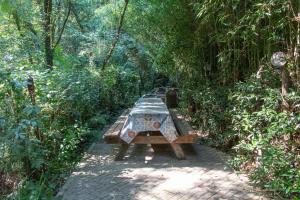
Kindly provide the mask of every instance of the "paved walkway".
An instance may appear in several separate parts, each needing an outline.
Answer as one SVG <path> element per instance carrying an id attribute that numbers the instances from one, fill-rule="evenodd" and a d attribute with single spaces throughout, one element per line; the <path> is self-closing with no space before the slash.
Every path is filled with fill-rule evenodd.
<path id="1" fill-rule="evenodd" d="M 170 150 L 162 153 L 154 153 L 151 147 L 144 145 L 135 146 L 130 148 L 124 161 L 113 161 L 113 156 L 116 152 L 116 146 L 99 143 L 95 143 L 92 147 L 90 151 L 79 165 L 78 169 L 72 173 L 64 186 L 59 193 L 58 196 L 66 200 L 170 200 L 189 200 L 212 199 L 228 199 L 232 200 L 249 199 L 267 199 L 258 195 L 248 183 L 247 178 L 243 175 L 238 176 L 233 172 L 227 169 L 225 163 L 225 155 L 214 149 L 200 145 L 194 145 L 194 151 L 188 148 L 187 160 L 177 160 Z"/>

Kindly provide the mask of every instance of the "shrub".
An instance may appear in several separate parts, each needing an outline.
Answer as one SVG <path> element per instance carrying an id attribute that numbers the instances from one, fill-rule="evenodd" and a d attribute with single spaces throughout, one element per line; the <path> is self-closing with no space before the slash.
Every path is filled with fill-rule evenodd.
<path id="1" fill-rule="evenodd" d="M 1 180 L 4 176 L 8 180 L 16 174 L 15 182 L 19 185 L 16 193 L 12 194 L 11 199 L 33 199 L 50 198 L 61 183 L 62 175 L 68 173 L 81 158 L 83 150 L 88 143 L 99 137 L 100 131 L 122 107 L 132 104 L 137 96 L 137 91 L 133 90 L 127 94 L 130 98 L 123 98 L 125 94 L 120 87 L 120 82 L 126 87 L 131 88 L 135 84 L 132 80 L 136 78 L 127 74 L 121 74 L 118 66 L 108 66 L 106 71 L 102 72 L 94 68 L 56 68 L 52 71 L 48 72 L 36 66 L 35 70 L 25 64 L 23 69 L 13 68 L 13 63 L 4 63 L 6 67 L 0 68 L 0 141 L 0 166 Z M 28 93 L 28 73 L 32 76 L 35 83 L 35 104 L 33 104 Z M 12 191 L 7 190 L 2 192 L 8 193 Z"/>
<path id="2" fill-rule="evenodd" d="M 298 127 L 300 122 L 299 112 L 294 109 L 300 105 L 300 97 L 299 93 L 290 91 L 289 95 L 287 98 L 290 105 L 290 110 L 281 110 L 282 99 L 279 89 L 273 87 L 267 83 L 253 77 L 245 83 L 241 83 L 237 84 L 235 89 L 230 95 L 230 102 L 231 106 L 228 110 L 232 118 L 232 122 L 231 126 L 232 132 L 238 139 L 237 143 L 233 148 L 235 152 L 235 157 L 230 163 L 235 167 L 250 170 L 252 179 L 264 187 L 276 192 L 280 192 L 288 196 L 294 193 L 300 193 L 299 174 L 299 165 L 300 161 L 298 148 L 295 141 Z"/>
<path id="3" fill-rule="evenodd" d="M 187 93 L 192 94 L 192 98 L 196 106 L 196 111 L 192 114 L 192 122 L 198 126 L 203 131 L 207 133 L 207 137 L 204 141 L 211 145 L 228 151 L 232 154 L 232 158 L 228 163 L 235 169 L 248 171 L 252 180 L 268 190 L 279 193 L 286 198 L 291 196 L 300 192 L 300 153 L 299 149 L 300 109 L 300 93 L 291 88 L 286 98 L 289 105 L 288 109 L 282 109 L 282 99 L 279 88 L 280 84 L 279 75 L 271 69 L 265 67 L 261 74 L 261 79 L 254 75 L 246 81 L 238 83 L 231 89 L 220 87 L 219 88 L 204 86 L 191 91 L 185 91 L 183 96 L 185 100 L 182 106 L 188 106 L 188 97 Z"/>

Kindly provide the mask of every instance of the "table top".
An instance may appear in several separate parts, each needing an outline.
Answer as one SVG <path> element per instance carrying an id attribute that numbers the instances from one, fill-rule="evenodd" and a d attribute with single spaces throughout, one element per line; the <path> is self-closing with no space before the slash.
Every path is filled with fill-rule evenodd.
<path id="1" fill-rule="evenodd" d="M 167 107 L 160 98 L 140 98 L 136 103 L 134 107 L 131 111 L 121 131 L 120 137 L 124 142 L 130 143 L 140 132 L 151 131 L 160 131 L 165 138 L 171 143 L 177 138 L 178 134 L 174 124 Z"/>
<path id="2" fill-rule="evenodd" d="M 136 103 L 133 109 L 131 110 L 130 115 L 137 115 L 141 114 L 154 115 L 169 115 L 169 111 L 168 111 L 167 107 L 160 98 L 140 98 Z"/>

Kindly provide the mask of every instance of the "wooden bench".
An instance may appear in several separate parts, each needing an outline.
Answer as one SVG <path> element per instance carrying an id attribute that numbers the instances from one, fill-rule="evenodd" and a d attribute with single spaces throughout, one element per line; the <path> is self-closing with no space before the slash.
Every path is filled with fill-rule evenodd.
<path id="1" fill-rule="evenodd" d="M 179 143 L 194 143 L 197 141 L 198 135 L 197 133 L 189 124 L 184 118 L 184 116 L 180 114 L 177 110 L 178 109 L 169 109 L 170 114 L 172 118 L 178 133 L 179 133 L 180 137 L 176 140 L 178 144 Z"/>
<path id="2" fill-rule="evenodd" d="M 121 142 L 119 136 L 120 133 L 127 118 L 129 113 L 130 113 L 130 109 L 126 109 L 118 118 L 116 122 L 109 128 L 103 136 L 104 141 L 108 144 L 116 144 Z"/>
<path id="3" fill-rule="evenodd" d="M 169 143 L 163 135 L 159 134 L 149 134 L 145 133 L 140 135 L 137 135 L 131 143 L 132 144 L 150 144 L 154 147 L 156 146 L 154 145 L 170 144 L 174 151 L 178 159 L 185 159 L 185 156 L 180 144 L 191 144 L 197 141 L 198 136 L 196 132 L 185 120 L 183 116 L 179 114 L 179 112 L 175 109 L 170 109 L 169 111 L 172 118 L 175 126 L 179 135 L 179 136 L 173 143 Z M 121 144 L 118 155 L 116 156 L 116 160 L 121 160 L 124 155 L 128 149 L 129 145 L 121 140 L 119 135 L 130 111 L 130 109 L 126 109 L 120 116 L 117 120 L 106 132 L 103 137 L 105 142 L 108 144 Z"/>

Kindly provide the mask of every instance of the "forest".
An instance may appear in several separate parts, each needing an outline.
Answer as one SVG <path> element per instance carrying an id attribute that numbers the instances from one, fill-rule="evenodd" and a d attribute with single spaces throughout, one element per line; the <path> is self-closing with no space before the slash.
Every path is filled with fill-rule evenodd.
<path id="1" fill-rule="evenodd" d="M 198 143 L 211 146 L 225 152 L 231 156 L 229 163 L 232 169 L 248 174 L 252 182 L 266 192 L 270 193 L 280 199 L 300 199 L 300 60 L 299 56 L 300 40 L 300 0 L 292 0 L 105 0 L 0 0 L 0 199 L 54 199 L 65 178 L 71 173 L 91 143 L 96 140 L 101 140 L 103 128 L 112 123 L 123 110 L 132 106 L 139 97 L 158 87 L 178 87 L 180 94 L 180 111 L 191 118 L 191 122 L 203 134 Z M 271 57 L 276 52 L 284 52 L 286 64 L 280 68 L 271 65 Z"/>

